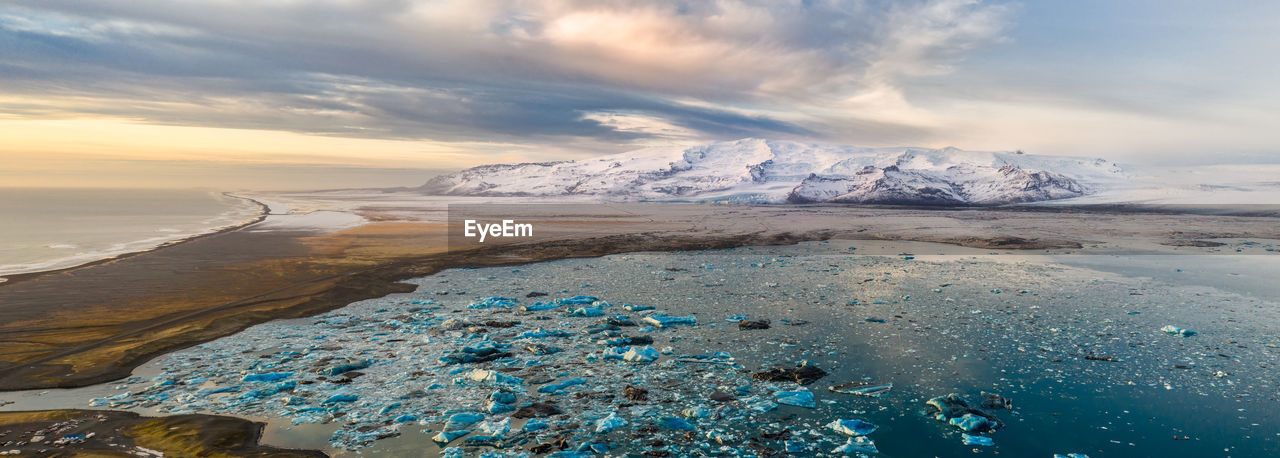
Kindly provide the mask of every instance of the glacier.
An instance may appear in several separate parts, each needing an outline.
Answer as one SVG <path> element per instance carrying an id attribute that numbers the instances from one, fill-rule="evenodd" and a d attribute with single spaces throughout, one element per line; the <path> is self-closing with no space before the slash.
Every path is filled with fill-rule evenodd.
<path id="1" fill-rule="evenodd" d="M 427 195 L 506 197 L 578 198 L 603 201 L 683 201 L 765 203 L 842 203 L 932 205 L 997 205 L 1074 198 L 1088 195 L 1127 178 L 1119 164 L 1101 159 L 1034 155 L 1017 152 L 968 151 L 950 147 L 938 149 L 909 147 L 869 148 L 842 145 L 748 138 L 689 147 L 654 147 L 582 160 L 535 163 L 484 165 L 433 178 L 416 190 Z"/>

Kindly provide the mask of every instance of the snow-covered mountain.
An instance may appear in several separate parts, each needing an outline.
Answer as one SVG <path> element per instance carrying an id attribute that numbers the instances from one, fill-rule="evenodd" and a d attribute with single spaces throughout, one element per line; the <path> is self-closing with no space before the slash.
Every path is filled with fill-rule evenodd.
<path id="1" fill-rule="evenodd" d="M 1040 156 L 1011 152 L 982 152 L 945 148 L 871 148 L 757 139 L 744 139 L 685 148 L 657 147 L 583 160 L 558 162 L 487 165 L 433 178 L 418 190 L 431 195 L 488 196 L 579 197 L 613 201 L 654 200 L 784 203 L 830 202 L 956 205 L 990 205 L 1049 200 L 1084 196 L 1125 177 L 1119 165 L 1100 159 Z"/>

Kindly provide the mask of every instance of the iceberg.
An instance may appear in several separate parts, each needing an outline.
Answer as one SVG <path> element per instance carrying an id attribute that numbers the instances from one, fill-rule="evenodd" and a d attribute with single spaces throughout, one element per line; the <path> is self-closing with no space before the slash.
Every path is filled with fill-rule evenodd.
<path id="1" fill-rule="evenodd" d="M 867 453 L 879 453 L 873 440 L 864 436 L 849 437 L 845 443 L 832 450 L 831 453 L 838 455 L 849 455 Z"/>
<path id="2" fill-rule="evenodd" d="M 683 324 L 686 325 L 697 325 L 696 317 L 692 315 L 683 317 L 679 317 L 662 315 L 652 315 L 643 319 L 644 322 L 658 328 L 666 327 Z"/>
<path id="3" fill-rule="evenodd" d="M 596 431 L 598 433 L 606 433 L 623 426 L 627 423 L 624 419 L 617 417 L 616 413 L 610 413 L 608 416 L 598 421 Z"/>
<path id="4" fill-rule="evenodd" d="M 775 394 L 775 401 L 779 404 L 810 408 L 815 408 L 816 406 L 813 393 L 805 389 L 790 391 L 780 391 Z"/>
<path id="5" fill-rule="evenodd" d="M 1170 335 L 1185 337 L 1189 337 L 1194 336 L 1198 334 L 1197 332 L 1192 330 L 1178 327 L 1171 325 L 1167 325 L 1160 329 L 1163 332 Z"/>
<path id="6" fill-rule="evenodd" d="M 828 387 L 830 391 L 839 393 L 861 395 L 859 396 L 879 397 L 890 391 L 893 387 L 893 383 L 887 383 L 879 384 L 871 382 L 850 382 Z"/>
<path id="7" fill-rule="evenodd" d="M 460 413 L 456 413 L 448 417 L 444 427 L 444 431 L 451 431 L 460 430 L 478 422 L 484 418 L 484 415 L 471 412 L 462 412 Z"/>
<path id="8" fill-rule="evenodd" d="M 676 417 L 662 417 L 657 421 L 657 425 L 666 429 L 687 431 L 691 431 L 695 429 L 694 426 L 683 419 Z"/>
<path id="9" fill-rule="evenodd" d="M 988 437 L 971 435 L 962 432 L 962 444 L 970 446 L 974 445 L 981 446 L 994 446 L 994 440 Z"/>
<path id="10" fill-rule="evenodd" d="M 557 383 L 551 383 L 538 388 L 538 392 L 546 394 L 554 394 L 564 390 L 566 388 L 577 385 L 581 385 L 586 383 L 586 379 L 578 377 L 564 380 Z"/>
<path id="11" fill-rule="evenodd" d="M 276 372 L 274 373 L 269 373 L 249 374 L 244 376 L 240 381 L 249 382 L 276 382 L 292 376 L 294 372 Z"/>
<path id="12" fill-rule="evenodd" d="M 507 375 L 493 370 L 475 369 L 469 373 L 468 378 L 473 381 L 487 383 L 510 385 L 519 385 L 525 383 L 522 378 Z"/>
<path id="13" fill-rule="evenodd" d="M 442 431 L 431 438 L 433 441 L 441 445 L 445 445 L 452 441 L 469 433 L 471 431 L 465 430 L 454 430 L 450 431 Z"/>
<path id="14" fill-rule="evenodd" d="M 854 419 L 851 420 L 837 419 L 826 425 L 826 427 L 836 432 L 850 436 L 863 436 L 874 432 L 878 427 L 871 423 L 862 420 Z"/>
<path id="15" fill-rule="evenodd" d="M 650 346 L 644 346 L 642 347 L 631 347 L 623 354 L 622 359 L 629 362 L 646 363 L 654 361 L 660 357 L 660 353 L 655 349 Z"/>

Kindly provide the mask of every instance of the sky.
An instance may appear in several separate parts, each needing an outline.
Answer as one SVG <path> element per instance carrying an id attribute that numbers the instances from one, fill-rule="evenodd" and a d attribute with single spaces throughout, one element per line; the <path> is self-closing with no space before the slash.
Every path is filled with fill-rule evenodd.
<path id="1" fill-rule="evenodd" d="M 1280 33 L 1280 1 L 985 1 L 971 0 L 845 1 L 805 0 L 602 1 L 548 0 L 8 0 L 0 4 L 0 162 L 0 186 L 172 185 L 222 183 L 242 169 L 250 188 L 292 170 L 335 170 L 315 177 L 326 184 L 412 185 L 436 172 L 489 163 L 576 159 L 658 145 L 683 145 L 755 137 L 878 146 L 923 146 L 1099 157 L 1135 164 L 1235 164 L 1280 162 Z"/>

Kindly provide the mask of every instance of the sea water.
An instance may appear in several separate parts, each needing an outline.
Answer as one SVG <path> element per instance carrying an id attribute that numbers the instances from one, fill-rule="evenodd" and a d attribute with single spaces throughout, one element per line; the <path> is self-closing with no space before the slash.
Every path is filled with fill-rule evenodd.
<path id="1" fill-rule="evenodd" d="M 260 207 L 252 201 L 209 190 L 184 189 L 0 188 L 0 275 L 34 272 L 70 267 L 121 254 L 149 249 L 162 244 L 246 222 L 257 217 Z"/>

